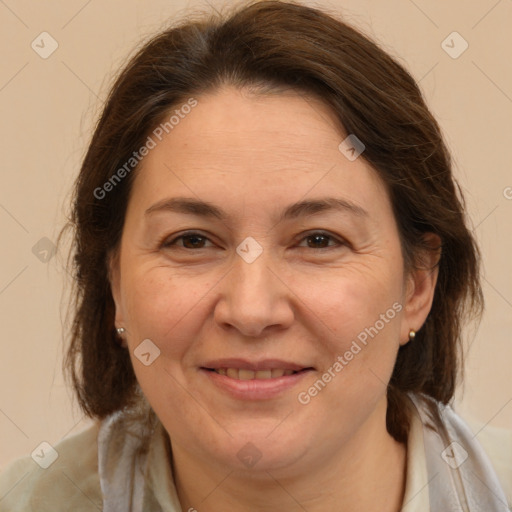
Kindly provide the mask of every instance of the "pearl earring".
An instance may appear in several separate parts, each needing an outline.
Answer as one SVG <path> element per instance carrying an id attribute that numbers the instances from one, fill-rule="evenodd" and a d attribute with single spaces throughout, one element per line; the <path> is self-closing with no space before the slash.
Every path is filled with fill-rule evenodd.
<path id="1" fill-rule="evenodd" d="M 409 340 L 412 341 L 414 340 L 416 335 L 416 331 L 412 329 L 411 329 L 409 333 Z"/>

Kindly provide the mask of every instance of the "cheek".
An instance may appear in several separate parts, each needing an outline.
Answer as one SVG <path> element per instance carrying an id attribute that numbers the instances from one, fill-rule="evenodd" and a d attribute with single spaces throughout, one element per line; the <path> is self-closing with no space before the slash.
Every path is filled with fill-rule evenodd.
<path id="1" fill-rule="evenodd" d="M 380 271 L 373 273 L 366 268 L 358 270 L 354 267 L 333 274 L 327 279 L 316 280 L 314 287 L 297 281 L 297 289 L 302 288 L 309 292 L 302 297 L 308 306 L 310 321 L 316 331 L 317 352 L 322 355 L 322 370 L 329 373 L 325 377 L 325 381 L 334 382 L 328 386 L 335 402 L 346 400 L 347 393 L 355 398 L 362 399 L 366 396 L 381 392 L 391 376 L 399 345 L 401 313 L 403 307 L 401 303 L 401 282 L 399 273 Z"/>
<path id="2" fill-rule="evenodd" d="M 372 271 L 366 267 L 359 267 L 354 265 L 315 277 L 304 275 L 297 275 L 292 288 L 309 312 L 311 322 L 316 322 L 316 331 L 321 330 L 325 333 L 325 339 L 333 339 L 342 348 L 349 338 L 354 338 L 366 328 L 372 326 L 380 319 L 381 315 L 386 315 L 386 327 L 392 324 L 398 324 L 397 314 L 399 307 L 393 305 L 401 302 L 401 278 L 396 278 L 399 274 L 389 269 L 376 268 Z M 379 321 L 379 330 L 383 330 Z"/>
<path id="3" fill-rule="evenodd" d="M 132 274 L 125 284 L 124 295 L 126 299 L 126 308 L 133 345 L 146 338 L 152 339 L 164 354 L 182 354 L 187 348 L 190 342 L 197 334 L 205 320 L 202 315 L 207 315 L 205 308 L 206 301 L 205 297 L 216 282 L 206 276 L 180 276 L 164 267 L 156 267 L 147 271 L 141 270 Z"/>

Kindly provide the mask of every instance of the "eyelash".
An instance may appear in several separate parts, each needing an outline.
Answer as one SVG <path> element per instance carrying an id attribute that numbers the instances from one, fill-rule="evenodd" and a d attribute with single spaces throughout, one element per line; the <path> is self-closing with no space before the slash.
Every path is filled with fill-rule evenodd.
<path id="1" fill-rule="evenodd" d="M 321 236 L 329 239 L 335 241 L 337 245 L 330 246 L 318 248 L 315 250 L 322 250 L 333 249 L 339 247 L 348 245 L 347 243 L 328 233 L 321 231 L 313 231 L 302 238 L 299 242 L 315 236 Z M 184 239 L 190 237 L 195 237 L 210 241 L 208 237 L 205 236 L 200 233 L 191 231 L 184 233 L 179 236 L 172 239 L 168 241 L 164 238 L 160 246 L 163 248 L 168 248 L 176 244 L 177 240 Z M 191 249 L 184 247 L 179 247 L 179 249 L 183 249 L 191 251 L 204 249 L 207 247 L 202 247 L 195 249 Z"/>

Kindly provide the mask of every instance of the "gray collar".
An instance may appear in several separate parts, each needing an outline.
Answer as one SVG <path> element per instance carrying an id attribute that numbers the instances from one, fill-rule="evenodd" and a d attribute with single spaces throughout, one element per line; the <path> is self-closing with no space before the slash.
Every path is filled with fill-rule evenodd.
<path id="1" fill-rule="evenodd" d="M 467 425 L 450 406 L 445 406 L 427 397 L 408 394 L 423 423 L 424 446 L 427 466 L 430 506 L 431 512 L 509 512 L 506 498 L 497 476 L 486 454 Z M 118 412 L 103 420 L 98 436 L 98 468 L 101 487 L 104 499 L 104 512 L 143 512 L 148 488 L 145 481 L 147 458 L 150 440 L 155 431 L 158 419 L 147 403 L 137 410 Z M 152 498 L 152 512 L 158 512 L 162 510 L 180 510 L 179 505 L 167 504 L 157 505 Z"/>
<path id="2" fill-rule="evenodd" d="M 449 405 L 443 405 L 427 397 L 410 394 L 409 395 L 419 414 L 423 425 L 423 433 L 428 475 L 430 507 L 432 512 L 509 512 L 506 497 L 487 455 L 467 425 Z"/>

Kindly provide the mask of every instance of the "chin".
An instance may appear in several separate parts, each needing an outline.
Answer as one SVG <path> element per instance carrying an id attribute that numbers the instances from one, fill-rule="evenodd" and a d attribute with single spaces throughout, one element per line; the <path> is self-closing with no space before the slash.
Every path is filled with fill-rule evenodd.
<path id="1" fill-rule="evenodd" d="M 239 433 L 229 431 L 233 437 L 226 439 L 225 444 L 217 447 L 216 460 L 239 471 L 244 470 L 254 473 L 285 469 L 296 463 L 308 450 L 304 435 L 297 428 L 292 431 L 276 428 L 278 423 L 274 422 L 273 429 L 264 428 L 256 429 L 253 422 L 250 430 L 240 429 Z"/>

